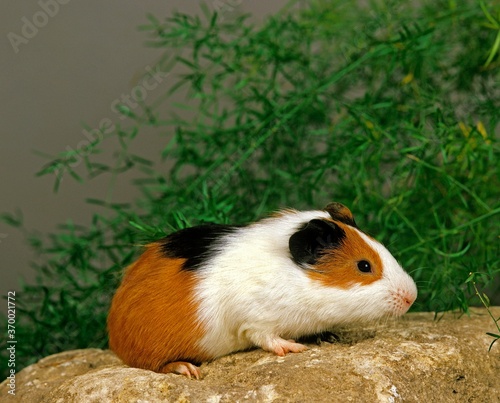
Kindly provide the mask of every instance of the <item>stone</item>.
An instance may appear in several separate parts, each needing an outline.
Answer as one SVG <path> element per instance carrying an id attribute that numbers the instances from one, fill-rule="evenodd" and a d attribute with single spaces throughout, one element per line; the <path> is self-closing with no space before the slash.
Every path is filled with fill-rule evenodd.
<path id="1" fill-rule="evenodd" d="M 492 320 L 484 308 L 472 308 L 470 316 L 447 312 L 435 320 L 433 313 L 410 313 L 401 318 L 388 320 L 382 323 L 338 329 L 332 343 L 308 344 L 309 350 L 301 353 L 279 357 L 258 349 L 229 355 L 202 365 L 203 379 L 198 381 L 174 374 L 161 374 L 126 366 L 110 350 L 90 349 L 67 351 L 44 358 L 16 374 L 16 395 L 8 395 L 9 386 L 7 380 L 0 384 L 0 401 L 39 402 L 203 402 L 211 403 L 232 402 L 500 402 L 500 340 L 488 353 L 488 348 L 493 338 L 485 332 L 498 333 Z M 491 309 L 495 318 L 500 318 L 500 306 Z"/>

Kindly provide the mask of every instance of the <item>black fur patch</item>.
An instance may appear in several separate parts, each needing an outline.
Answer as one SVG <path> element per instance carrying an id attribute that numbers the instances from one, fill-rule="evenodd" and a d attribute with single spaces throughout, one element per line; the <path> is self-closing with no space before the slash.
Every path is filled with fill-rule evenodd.
<path id="1" fill-rule="evenodd" d="M 162 253 L 169 258 L 182 258 L 187 259 L 182 268 L 184 270 L 197 270 L 205 261 L 211 257 L 216 250 L 217 242 L 222 238 L 227 235 L 235 232 L 238 227 L 234 226 L 215 224 L 206 224 L 180 230 L 160 240 Z"/>
<path id="2" fill-rule="evenodd" d="M 343 242 L 346 236 L 345 231 L 339 226 L 333 222 L 317 219 L 313 219 L 301 227 L 289 238 L 289 247 L 293 260 L 299 264 L 308 264 L 312 265 L 316 263 L 320 256 L 328 249 L 339 247 Z"/>

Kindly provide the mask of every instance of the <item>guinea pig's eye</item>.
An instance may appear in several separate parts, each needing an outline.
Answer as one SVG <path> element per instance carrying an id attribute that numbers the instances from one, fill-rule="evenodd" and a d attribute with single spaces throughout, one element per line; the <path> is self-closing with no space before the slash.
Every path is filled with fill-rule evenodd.
<path id="1" fill-rule="evenodd" d="M 371 268 L 371 266 L 369 262 L 365 260 L 362 260 L 357 263 L 358 270 L 364 273 L 368 273 L 372 271 Z"/>

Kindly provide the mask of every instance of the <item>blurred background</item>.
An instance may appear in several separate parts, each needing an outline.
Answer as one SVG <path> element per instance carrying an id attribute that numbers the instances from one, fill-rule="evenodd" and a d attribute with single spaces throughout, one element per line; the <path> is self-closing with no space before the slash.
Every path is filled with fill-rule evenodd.
<path id="1" fill-rule="evenodd" d="M 10 1 L 3 5 L 0 15 L 0 32 L 4 39 L 0 43 L 1 65 L 0 88 L 1 139 L 0 150 L 0 212 L 22 212 L 25 227 L 45 233 L 54 231 L 57 225 L 70 219 L 77 223 L 87 223 L 94 211 L 100 209 L 85 202 L 85 198 L 106 198 L 118 201 L 131 201 L 138 191 L 125 180 L 115 187 L 112 195 L 106 195 L 109 184 L 109 177 L 96 178 L 91 186 L 82 186 L 74 181 L 64 179 L 56 195 L 53 190 L 54 180 L 52 175 L 36 177 L 36 173 L 58 153 L 77 148 L 79 143 L 86 140 L 84 129 L 98 128 L 102 119 L 120 123 L 122 118 L 113 108 L 115 101 L 126 102 L 148 69 L 153 69 L 162 51 L 146 47 L 146 35 L 137 28 L 147 22 L 146 14 L 152 14 L 160 18 L 166 17 L 177 11 L 189 14 L 201 14 L 199 1 L 187 0 L 103 1 L 91 0 L 83 2 L 72 1 L 42 0 L 27 2 Z M 21 275 L 29 282 L 35 277 L 29 261 L 36 259 L 22 233 L 0 222 L 0 295 L 6 295 L 7 291 L 18 289 Z M 226 22 L 244 13 L 251 13 L 251 20 L 257 22 L 274 13 L 286 4 L 285 0 L 268 1 L 210 0 L 206 3 L 210 11 L 219 11 Z M 157 75 L 157 79 L 150 82 L 147 95 L 151 100 L 173 84 L 172 77 Z M 154 159 L 160 140 L 141 143 L 142 152 Z M 0 310 L 6 312 L 6 303 L 0 303 Z"/>

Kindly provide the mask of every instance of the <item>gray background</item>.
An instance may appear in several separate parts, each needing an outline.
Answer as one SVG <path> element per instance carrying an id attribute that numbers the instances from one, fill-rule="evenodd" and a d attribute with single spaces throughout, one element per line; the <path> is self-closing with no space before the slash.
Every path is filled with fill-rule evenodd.
<path id="1" fill-rule="evenodd" d="M 135 195 L 127 182 L 116 184 L 112 193 L 106 193 L 110 177 L 103 176 L 92 182 L 92 186 L 82 186 L 69 179 L 64 180 L 58 194 L 53 193 L 53 176 L 37 178 L 34 174 L 50 160 L 37 155 L 35 150 L 54 155 L 71 148 L 76 149 L 80 141 L 84 141 L 83 123 L 95 129 L 103 118 L 120 123 L 119 116 L 110 108 L 114 100 L 129 95 L 149 66 L 154 66 L 162 50 L 145 47 L 146 34 L 138 31 L 137 26 L 147 23 L 146 14 L 151 13 L 161 20 L 174 10 L 194 14 L 201 14 L 198 1 L 173 1 L 149 0 L 135 1 L 113 0 L 104 1 L 90 0 L 85 1 L 65 0 L 16 1 L 3 1 L 0 16 L 0 114 L 1 118 L 0 169 L 0 212 L 22 211 L 26 228 L 44 233 L 55 230 L 56 226 L 70 219 L 77 223 L 86 224 L 95 209 L 84 202 L 86 197 L 122 201 L 132 200 Z M 22 276 L 31 282 L 35 275 L 29 263 L 36 260 L 20 232 L 0 222 L 0 295 L 6 295 L 7 291 L 20 289 L 18 279 Z M 243 0 L 207 0 L 208 9 L 222 9 L 224 19 L 234 18 L 240 13 L 252 12 L 252 21 L 257 22 L 280 9 L 287 1 Z M 151 99 L 173 84 L 174 77 L 168 76 L 154 89 L 146 94 Z M 158 145 L 148 141 L 143 144 L 145 156 L 157 154 Z M 6 302 L 1 299 L 0 309 L 6 312 Z M 40 25 L 34 29 L 27 26 L 31 22 Z"/>

